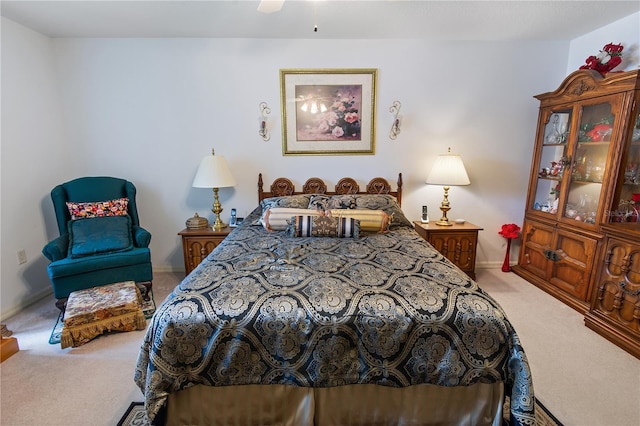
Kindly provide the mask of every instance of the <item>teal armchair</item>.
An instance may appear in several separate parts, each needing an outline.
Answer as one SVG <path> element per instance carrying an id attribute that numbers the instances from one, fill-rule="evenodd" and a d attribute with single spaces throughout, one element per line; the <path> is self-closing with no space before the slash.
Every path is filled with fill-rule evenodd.
<path id="1" fill-rule="evenodd" d="M 127 180 L 111 177 L 83 177 L 58 185 L 52 189 L 51 195 L 60 236 L 44 246 L 42 252 L 51 262 L 47 268 L 57 306 L 63 311 L 69 294 L 78 290 L 124 281 L 134 281 L 145 288 L 143 295 L 147 298 L 152 285 L 152 268 L 149 245 L 152 235 L 140 226 L 136 203 L 136 187 Z M 103 216 L 104 212 L 100 211 L 104 207 L 114 215 Z M 77 216 L 72 218 L 68 202 Z"/>

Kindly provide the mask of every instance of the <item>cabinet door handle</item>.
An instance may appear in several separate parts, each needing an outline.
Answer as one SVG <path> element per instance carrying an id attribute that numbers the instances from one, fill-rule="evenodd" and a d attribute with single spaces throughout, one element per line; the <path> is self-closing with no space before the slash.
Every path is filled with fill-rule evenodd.
<path id="1" fill-rule="evenodd" d="M 544 252 L 545 259 L 546 258 L 554 262 L 558 261 L 560 260 L 560 256 L 554 251 L 550 249 L 546 249 Z"/>

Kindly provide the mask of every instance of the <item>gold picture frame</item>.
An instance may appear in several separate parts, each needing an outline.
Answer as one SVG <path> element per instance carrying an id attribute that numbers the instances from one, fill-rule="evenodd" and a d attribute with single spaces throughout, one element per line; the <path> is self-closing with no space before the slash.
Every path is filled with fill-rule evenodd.
<path id="1" fill-rule="evenodd" d="M 283 155 L 373 155 L 375 151 L 375 126 L 377 69 L 280 69 L 281 104 L 282 112 Z"/>

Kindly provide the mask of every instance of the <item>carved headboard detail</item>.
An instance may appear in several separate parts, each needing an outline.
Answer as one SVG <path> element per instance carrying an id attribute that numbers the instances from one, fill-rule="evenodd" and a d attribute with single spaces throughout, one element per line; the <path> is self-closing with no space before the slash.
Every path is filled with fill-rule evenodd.
<path id="1" fill-rule="evenodd" d="M 258 196 L 260 201 L 266 198 L 281 196 L 286 196 L 300 194 L 322 194 L 333 195 L 356 194 L 388 194 L 394 196 L 401 206 L 402 184 L 402 173 L 399 173 L 397 183 L 397 191 L 392 191 L 391 186 L 387 180 L 381 177 L 376 177 L 370 180 L 366 187 L 366 191 L 360 191 L 360 187 L 355 179 L 348 177 L 343 178 L 338 181 L 333 192 L 329 191 L 327 186 L 322 179 L 315 177 L 309 178 L 302 187 L 302 191 L 296 191 L 295 186 L 290 179 L 282 177 L 275 179 L 271 185 L 268 192 L 263 190 L 263 183 L 262 174 L 260 172 L 258 182 Z"/>

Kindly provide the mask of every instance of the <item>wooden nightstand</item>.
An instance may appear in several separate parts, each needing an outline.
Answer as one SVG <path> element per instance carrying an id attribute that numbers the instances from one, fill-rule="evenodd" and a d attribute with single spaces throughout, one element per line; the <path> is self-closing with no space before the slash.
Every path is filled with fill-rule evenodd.
<path id="1" fill-rule="evenodd" d="M 182 236 L 182 241 L 185 270 L 185 275 L 187 275 L 206 258 L 207 255 L 213 251 L 215 247 L 221 243 L 234 228 L 229 227 L 225 227 L 218 230 L 214 230 L 210 227 L 198 229 L 184 229 L 177 234 Z"/>
<path id="2" fill-rule="evenodd" d="M 437 250 L 441 253 L 468 275 L 475 280 L 475 272 L 476 250 L 479 231 L 484 229 L 469 222 L 462 224 L 455 223 L 451 226 L 440 226 L 433 223 L 422 223 L 419 221 L 414 221 L 414 227 L 417 232 Z"/>

